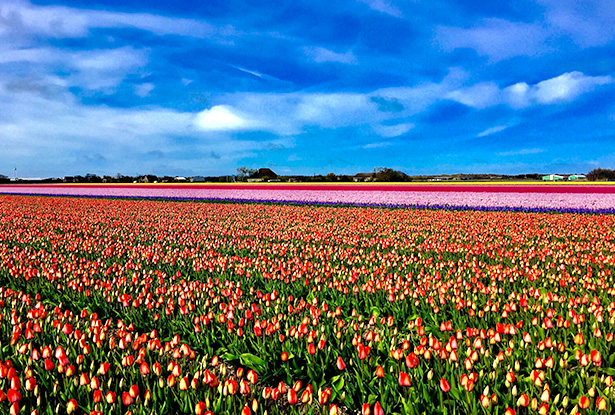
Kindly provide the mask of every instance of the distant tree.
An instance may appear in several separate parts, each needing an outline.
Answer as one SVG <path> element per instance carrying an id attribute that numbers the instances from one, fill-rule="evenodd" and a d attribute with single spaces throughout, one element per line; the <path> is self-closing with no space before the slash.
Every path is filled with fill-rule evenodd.
<path id="1" fill-rule="evenodd" d="M 336 177 L 335 173 L 331 172 L 326 175 L 326 181 L 330 182 L 338 180 L 337 179 L 337 175 Z"/>
<path id="2" fill-rule="evenodd" d="M 8 176 L 4 175 L 0 175 L 0 183 L 6 183 L 10 182 L 10 178 Z"/>
<path id="3" fill-rule="evenodd" d="M 256 169 L 252 169 L 245 166 L 244 166 L 237 168 L 238 176 L 239 174 L 239 179 L 243 181 L 244 180 L 248 177 L 249 177 L 253 175 L 258 171 Z"/>
<path id="4" fill-rule="evenodd" d="M 373 180 L 383 182 L 396 182 L 407 181 L 409 177 L 405 173 L 390 168 L 382 167 L 374 168 L 374 172 L 375 176 Z"/>
<path id="5" fill-rule="evenodd" d="M 615 180 L 615 170 L 609 169 L 600 168 L 596 168 L 588 173 L 586 176 L 589 181 L 598 181 L 611 180 Z"/>

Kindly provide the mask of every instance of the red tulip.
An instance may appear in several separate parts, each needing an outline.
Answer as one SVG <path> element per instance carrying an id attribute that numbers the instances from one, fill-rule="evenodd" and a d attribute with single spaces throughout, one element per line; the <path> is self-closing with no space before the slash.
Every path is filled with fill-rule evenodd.
<path id="1" fill-rule="evenodd" d="M 441 378 L 440 381 L 440 387 L 443 392 L 445 392 L 445 393 L 450 391 L 451 387 L 447 379 L 443 378 Z"/>
<path id="2" fill-rule="evenodd" d="M 398 382 L 400 386 L 404 386 L 408 387 L 411 386 L 411 380 L 408 374 L 409 373 L 401 372 L 399 374 Z"/>
<path id="3" fill-rule="evenodd" d="M 25 383 L 25 386 L 26 390 L 31 391 L 35 389 L 37 383 L 35 378 L 28 378 Z"/>
<path id="4" fill-rule="evenodd" d="M 136 399 L 138 397 L 139 393 L 139 387 L 136 385 L 132 385 L 129 390 L 129 394 L 132 398 Z"/>
<path id="5" fill-rule="evenodd" d="M 21 393 L 17 390 L 13 389 L 9 389 L 7 393 L 7 395 L 9 402 L 13 403 L 21 401 L 22 397 Z"/>
<path id="6" fill-rule="evenodd" d="M 371 415 L 371 411 L 370 407 L 368 403 L 364 403 L 362 406 L 362 408 L 361 415 Z"/>
<path id="7" fill-rule="evenodd" d="M 147 362 L 142 362 L 140 366 L 140 371 L 143 376 L 146 376 L 150 374 L 150 368 Z"/>
<path id="8" fill-rule="evenodd" d="M 607 402 L 605 398 L 603 397 L 598 397 L 596 402 L 596 406 L 598 410 L 602 411 L 607 409 Z"/>
<path id="9" fill-rule="evenodd" d="M 581 407 L 583 409 L 587 409 L 590 405 L 590 401 L 588 397 L 586 396 L 582 396 L 579 400 L 579 407 Z"/>
<path id="10" fill-rule="evenodd" d="M 414 368 L 418 366 L 419 362 L 418 358 L 415 353 L 411 352 L 406 358 L 406 366 L 410 369 Z"/>
<path id="11" fill-rule="evenodd" d="M 374 414 L 372 415 L 384 415 L 384 412 L 378 400 L 374 405 Z"/>
<path id="12" fill-rule="evenodd" d="M 385 376 L 384 369 L 379 365 L 376 369 L 375 375 L 380 378 L 384 377 Z"/>
<path id="13" fill-rule="evenodd" d="M 129 392 L 123 392 L 122 395 L 122 402 L 125 406 L 129 406 L 130 405 L 134 402 L 134 399 Z"/>
<path id="14" fill-rule="evenodd" d="M 316 353 L 316 349 L 313 343 L 309 343 L 308 348 L 308 352 L 310 355 L 314 355 Z"/>
<path id="15" fill-rule="evenodd" d="M 337 358 L 337 362 L 336 362 L 338 370 L 342 371 L 343 370 L 347 367 L 346 366 L 341 356 L 338 356 Z"/>

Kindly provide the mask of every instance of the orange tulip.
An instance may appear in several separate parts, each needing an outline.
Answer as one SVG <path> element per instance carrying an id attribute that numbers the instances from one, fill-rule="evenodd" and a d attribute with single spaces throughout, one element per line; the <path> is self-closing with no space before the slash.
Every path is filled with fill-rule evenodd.
<path id="1" fill-rule="evenodd" d="M 75 399 L 71 399 L 67 404 L 67 413 L 70 414 L 74 412 L 78 409 L 78 405 L 76 400 Z"/>
<path id="2" fill-rule="evenodd" d="M 117 397 L 115 392 L 111 391 L 108 391 L 105 396 L 105 398 L 108 404 L 112 404 L 116 402 Z"/>
<path id="3" fill-rule="evenodd" d="M 205 413 L 206 405 L 205 407 L 205 402 L 201 401 L 194 405 L 194 411 L 195 415 L 204 415 Z"/>
<path id="4" fill-rule="evenodd" d="M 290 388 L 287 395 L 288 401 L 290 405 L 294 405 L 298 402 L 298 398 L 297 393 L 295 390 L 295 389 Z"/>
<path id="5" fill-rule="evenodd" d="M 581 397 L 579 400 L 579 407 L 583 409 L 587 409 L 590 405 L 590 401 L 588 397 L 586 396 L 581 396 Z"/>

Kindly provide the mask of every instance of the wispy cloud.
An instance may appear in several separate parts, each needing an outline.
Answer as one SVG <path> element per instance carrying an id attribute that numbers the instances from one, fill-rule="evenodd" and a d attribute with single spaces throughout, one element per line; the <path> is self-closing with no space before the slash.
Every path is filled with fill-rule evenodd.
<path id="1" fill-rule="evenodd" d="M 387 147 L 391 145 L 391 143 L 389 142 L 378 142 L 376 143 L 370 143 L 362 146 L 363 149 L 371 149 Z"/>
<path id="2" fill-rule="evenodd" d="M 149 31 L 158 35 L 176 35 L 203 38 L 228 37 L 234 34 L 234 29 L 228 26 L 217 28 L 206 22 L 191 19 L 167 17 L 144 13 L 127 13 L 107 11 L 82 9 L 60 6 L 38 6 L 22 1 L 9 0 L 0 5 L 0 13 L 4 21 L 0 34 L 34 34 L 60 38 L 71 37 L 83 37 L 88 35 L 91 29 L 102 28 L 134 28 Z"/>
<path id="3" fill-rule="evenodd" d="M 511 151 L 501 152 L 498 153 L 498 155 L 507 157 L 509 156 L 530 155 L 542 153 L 546 150 L 539 148 L 529 148 L 527 149 L 523 149 Z"/>
<path id="4" fill-rule="evenodd" d="M 499 125 L 501 126 L 497 126 L 491 127 L 485 130 L 478 134 L 477 133 L 477 137 L 482 137 L 494 134 L 500 132 L 504 130 L 509 127 L 503 125 Z"/>
<path id="5" fill-rule="evenodd" d="M 151 92 L 155 89 L 155 85 L 151 83 L 142 83 L 144 84 L 137 85 L 135 88 L 135 94 L 143 98 L 150 96 Z"/>
<path id="6" fill-rule="evenodd" d="M 308 47 L 304 49 L 306 53 L 313 61 L 318 63 L 331 62 L 347 64 L 358 64 L 357 59 L 351 51 L 343 53 L 337 53 L 328 49 L 320 47 Z"/>
<path id="7" fill-rule="evenodd" d="M 401 17 L 402 14 L 400 10 L 389 1 L 385 0 L 358 0 L 361 2 L 366 4 L 373 10 L 387 14 L 396 17 Z"/>
<path id="8" fill-rule="evenodd" d="M 443 50 L 450 51 L 459 48 L 470 48 L 476 50 L 478 54 L 488 56 L 495 61 L 501 60 L 516 56 L 534 56 L 546 52 L 549 48 L 546 41 L 549 35 L 548 31 L 539 24 L 520 22 L 515 22 L 494 18 L 488 18 L 480 25 L 470 28 L 446 27 L 440 27 L 437 32 L 437 41 Z"/>

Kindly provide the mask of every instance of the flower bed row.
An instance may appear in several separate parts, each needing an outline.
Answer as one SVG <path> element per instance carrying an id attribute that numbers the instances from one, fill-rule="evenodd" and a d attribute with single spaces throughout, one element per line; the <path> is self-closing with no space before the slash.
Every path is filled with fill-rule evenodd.
<path id="1" fill-rule="evenodd" d="M 0 196 L 0 412 L 45 413 L 148 413 L 337 414 L 440 414 L 611 413 L 613 406 L 615 300 L 615 217 L 610 215 L 555 215 L 496 212 L 351 208 L 244 204 L 177 203 L 164 201 Z"/>
<path id="2" fill-rule="evenodd" d="M 267 188 L 251 187 L 180 186 L 168 187 L 151 186 L 147 187 L 139 186 L 12 186 L 0 186 L 0 193 L 63 196 L 104 197 L 185 199 L 230 201 L 269 202 L 311 204 L 328 204 L 366 206 L 378 206 L 459 209 L 528 211 L 540 212 L 545 211 L 613 213 L 615 209 L 615 193 L 556 193 L 484 191 L 484 187 L 476 186 L 476 192 L 467 190 L 461 191 L 403 190 L 374 190 L 375 186 L 358 187 L 353 190 L 335 190 L 331 187 L 324 190 L 312 189 Z M 580 186 L 565 186 L 571 190 Z M 426 189 L 432 189 L 438 186 L 433 186 Z"/>

